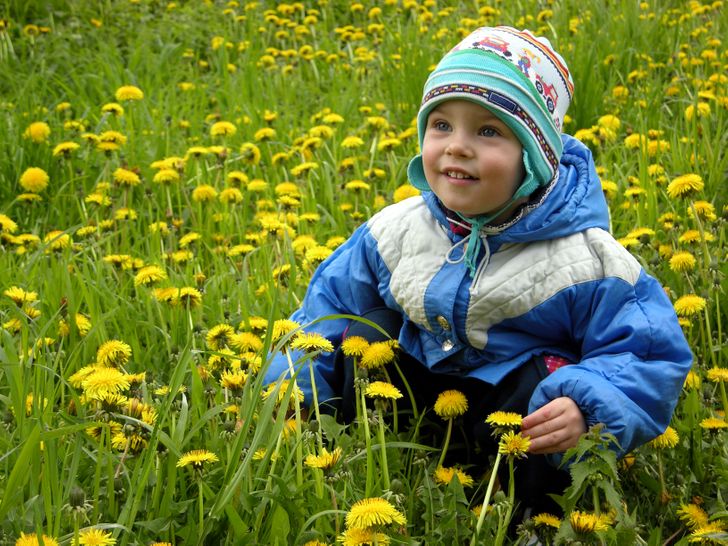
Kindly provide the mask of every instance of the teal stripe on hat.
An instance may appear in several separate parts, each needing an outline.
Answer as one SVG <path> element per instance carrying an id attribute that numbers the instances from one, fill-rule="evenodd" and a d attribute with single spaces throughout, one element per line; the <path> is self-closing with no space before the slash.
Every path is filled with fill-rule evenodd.
<path id="1" fill-rule="evenodd" d="M 418 132 L 420 147 L 422 147 L 428 115 L 436 105 L 446 100 L 463 99 L 472 101 L 488 109 L 512 130 L 524 148 L 524 160 L 530 163 L 524 167 L 533 173 L 516 192 L 521 196 L 530 195 L 537 187 L 545 185 L 558 173 L 558 164 L 563 149 L 560 134 L 533 84 L 513 64 L 494 53 L 475 49 L 467 49 L 448 54 L 438 65 L 426 82 L 423 101 L 418 116 Z M 409 169 L 416 178 L 410 181 L 419 188 L 425 180 L 418 180 L 422 167 L 412 164 Z M 416 157 L 412 163 L 419 163 Z"/>

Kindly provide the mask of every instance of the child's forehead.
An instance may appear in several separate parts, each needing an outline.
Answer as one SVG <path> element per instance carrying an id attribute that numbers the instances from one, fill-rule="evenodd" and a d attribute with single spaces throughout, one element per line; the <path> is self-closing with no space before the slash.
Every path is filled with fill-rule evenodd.
<path id="1" fill-rule="evenodd" d="M 434 106 L 430 112 L 430 116 L 434 113 L 448 114 L 460 111 L 466 112 L 470 115 L 478 118 L 479 119 L 488 119 L 499 120 L 499 118 L 491 111 L 481 104 L 473 101 L 462 99 L 452 99 L 450 100 L 443 101 Z"/>

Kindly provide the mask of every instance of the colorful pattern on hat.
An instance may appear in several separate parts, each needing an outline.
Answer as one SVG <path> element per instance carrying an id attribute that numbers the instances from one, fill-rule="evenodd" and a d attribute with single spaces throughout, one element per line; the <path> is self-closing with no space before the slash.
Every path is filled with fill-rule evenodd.
<path id="1" fill-rule="evenodd" d="M 426 82 L 418 118 L 419 143 L 422 148 L 428 114 L 440 102 L 456 99 L 466 99 L 481 105 L 494 113 L 512 130 L 523 146 L 526 177 L 514 196 L 513 200 L 530 195 L 539 187 L 547 185 L 557 174 L 562 148 L 560 133 L 564 117 L 573 96 L 573 83 L 566 64 L 545 38 L 538 38 L 526 30 L 520 31 L 510 27 L 480 27 L 464 39 L 445 55 Z M 429 189 L 422 166 L 421 156 L 417 155 L 408 166 L 408 175 L 413 185 L 423 190 Z"/>

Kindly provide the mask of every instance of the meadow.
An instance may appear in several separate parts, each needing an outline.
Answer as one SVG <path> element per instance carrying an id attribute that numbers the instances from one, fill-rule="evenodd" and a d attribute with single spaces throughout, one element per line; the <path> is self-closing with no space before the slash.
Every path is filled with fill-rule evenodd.
<path id="1" fill-rule="evenodd" d="M 725 291 L 728 148 L 728 21 L 722 0 L 583 0 L 314 2 L 110 0 L 7 1 L 0 5 L 0 528 L 0 545 L 219 544 L 314 545 L 409 544 L 584 544 L 647 545 L 728 544 L 727 304 Z M 386 391 L 371 401 L 363 394 L 357 421 L 347 427 L 316 411 L 303 412 L 295 381 L 263 385 L 268 354 L 298 344 L 310 359 L 329 348 L 284 319 L 297 307 L 317 266 L 376 210 L 418 194 L 406 179 L 406 163 L 417 151 L 416 115 L 425 78 L 443 53 L 476 27 L 501 24 L 527 28 L 549 38 L 570 65 L 576 92 L 563 129 L 591 147 L 610 208 L 613 234 L 665 286 L 695 357 L 670 426 L 661 436 L 618 461 L 608 448 L 611 439 L 596 426 L 571 454 L 572 483 L 561 498 L 564 514 L 537 514 L 523 522 L 513 521 L 512 491 L 466 467 L 441 467 L 441 448 L 421 442 L 417 421 L 392 421 Z M 489 461 L 506 466 L 524 454 L 523 446 L 503 441 Z M 458 413 L 427 409 L 422 418 L 442 427 L 456 425 Z"/>

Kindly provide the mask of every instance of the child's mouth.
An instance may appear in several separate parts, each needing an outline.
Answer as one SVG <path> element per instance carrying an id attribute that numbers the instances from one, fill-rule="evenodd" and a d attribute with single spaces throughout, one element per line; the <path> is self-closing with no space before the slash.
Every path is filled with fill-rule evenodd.
<path id="1" fill-rule="evenodd" d="M 448 177 L 460 180 L 475 180 L 475 178 L 469 175 L 462 172 L 456 171 L 445 171 L 445 173 Z"/>

